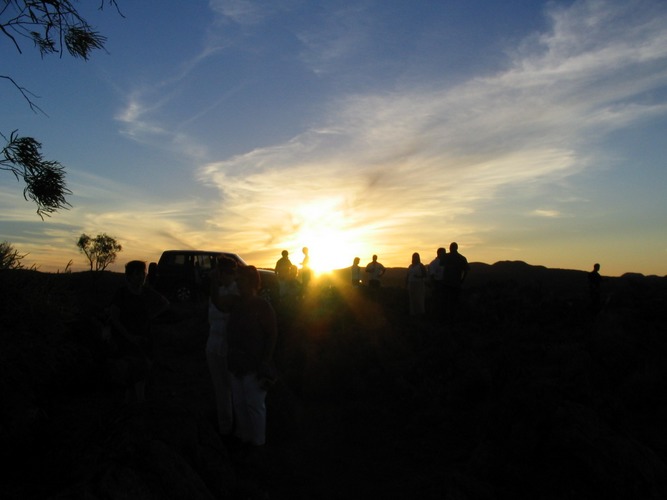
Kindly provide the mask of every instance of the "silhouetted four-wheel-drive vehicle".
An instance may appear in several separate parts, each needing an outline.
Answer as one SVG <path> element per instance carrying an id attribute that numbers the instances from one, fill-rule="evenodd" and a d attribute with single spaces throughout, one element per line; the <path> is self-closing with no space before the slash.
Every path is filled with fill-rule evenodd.
<path id="1" fill-rule="evenodd" d="M 157 264 L 157 270 L 155 278 L 155 286 L 157 290 L 174 300 L 179 302 L 194 301 L 208 296 L 209 284 L 209 273 L 214 266 L 217 258 L 222 257 L 227 257 L 236 261 L 239 267 L 244 267 L 248 265 L 241 257 L 233 253 L 214 251 L 188 250 L 168 250 L 163 252 Z M 261 287 L 260 294 L 275 304 L 279 297 L 277 280 L 273 270 L 258 269 L 261 279 Z"/>

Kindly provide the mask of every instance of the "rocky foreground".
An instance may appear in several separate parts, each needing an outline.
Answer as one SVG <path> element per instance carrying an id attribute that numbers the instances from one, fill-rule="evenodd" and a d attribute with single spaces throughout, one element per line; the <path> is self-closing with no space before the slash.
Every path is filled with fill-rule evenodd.
<path id="1" fill-rule="evenodd" d="M 3 462 L 0 489 L 3 498 L 105 499 L 122 498 L 447 498 L 454 499 L 667 498 L 667 389 L 667 340 L 665 336 L 667 288 L 660 278 L 607 282 L 603 311 L 593 315 L 581 290 L 543 277 L 518 280 L 499 277 L 469 284 L 460 316 L 444 322 L 441 308 L 431 303 L 427 318 L 409 318 L 405 291 L 395 283 L 375 295 L 328 284 L 316 287 L 301 301 L 280 308 L 280 341 L 276 358 L 282 377 L 269 396 L 268 446 L 263 457 L 251 456 L 215 432 L 212 393 L 205 362 L 206 318 L 202 306 L 175 306 L 157 322 L 158 353 L 147 404 L 122 405 L 122 397 L 105 376 L 104 353 L 93 319 L 122 278 L 108 273 L 92 283 L 89 276 L 58 276 L 36 273 L 2 274 L 0 354 L 0 445 Z"/>

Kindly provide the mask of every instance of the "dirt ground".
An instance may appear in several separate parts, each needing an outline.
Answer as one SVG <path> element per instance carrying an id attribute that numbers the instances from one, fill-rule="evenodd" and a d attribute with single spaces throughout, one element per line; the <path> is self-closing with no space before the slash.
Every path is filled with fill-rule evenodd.
<path id="1" fill-rule="evenodd" d="M 341 406 L 341 396 L 316 398 L 306 404 L 288 385 L 289 381 L 281 380 L 268 396 L 268 440 L 260 468 L 248 469 L 230 452 L 231 466 L 235 469 L 236 477 L 260 488 L 270 498 L 336 498 L 377 495 L 382 490 L 384 498 L 410 496 L 408 491 L 401 492 L 395 488 L 412 489 L 405 480 L 407 469 L 417 467 L 418 462 L 404 461 L 399 456 L 401 443 L 396 440 L 396 415 L 388 411 L 377 412 L 381 404 L 378 400 L 357 401 L 351 400 Z M 20 498 L 44 498 L 67 489 L 78 474 L 71 475 L 91 453 L 91 448 L 106 446 L 110 427 L 133 411 L 123 406 L 122 395 L 119 391 L 92 389 L 67 394 L 53 401 L 48 417 L 48 435 L 38 447 L 43 450 L 34 464 L 44 473 L 33 489 L 34 496 L 24 489 Z M 178 310 L 155 324 L 156 357 L 147 393 L 149 403 L 179 408 L 207 421 L 214 427 L 215 417 L 212 389 L 204 353 L 207 331 L 205 310 Z M 227 498 L 245 498 L 255 487 L 245 488 L 236 484 Z M 29 475 L 29 468 L 22 471 Z"/>
<path id="2" fill-rule="evenodd" d="M 4 498 L 115 498 L 104 485 L 127 486 L 134 473 L 109 457 L 133 458 L 133 442 L 154 431 L 181 452 L 185 460 L 158 449 L 156 488 L 172 484 L 171 498 L 287 498 L 294 499 L 381 498 L 524 499 L 541 498 L 665 498 L 667 494 L 667 435 L 664 430 L 665 406 L 665 288 L 621 289 L 603 312 L 593 317 L 585 306 L 526 290 L 497 285 L 484 287 L 466 297 L 467 309 L 458 320 L 444 322 L 439 314 L 416 318 L 408 316 L 405 289 L 391 286 L 374 295 L 323 287 L 293 306 L 279 309 L 279 341 L 275 358 L 281 377 L 268 396 L 267 445 L 262 458 L 249 462 L 233 443 L 215 434 L 213 396 L 204 350 L 207 336 L 206 307 L 176 305 L 155 323 L 156 354 L 146 406 L 122 406 L 122 395 L 93 379 L 53 394 L 35 393 L 35 432 L 21 449 L 3 451 L 11 460 L 0 485 Z M 146 416 L 158 413 L 157 430 L 144 427 Z M 129 498 L 157 498 L 149 491 Z"/>

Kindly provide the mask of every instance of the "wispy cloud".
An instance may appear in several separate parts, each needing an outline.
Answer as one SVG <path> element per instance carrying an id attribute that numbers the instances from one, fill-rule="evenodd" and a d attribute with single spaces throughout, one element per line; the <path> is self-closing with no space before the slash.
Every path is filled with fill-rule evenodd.
<path id="1" fill-rule="evenodd" d="M 535 209 L 531 214 L 538 217 L 553 218 L 557 218 L 562 216 L 562 215 L 558 210 L 544 209 Z"/>
<path id="2" fill-rule="evenodd" d="M 324 8 L 324 12 L 320 21 L 316 25 L 303 28 L 296 35 L 301 42 L 303 47 L 300 54 L 301 60 L 317 74 L 321 75 L 351 70 L 349 63 L 355 60 L 355 56 L 365 52 L 372 42 L 372 35 L 374 18 L 366 8 L 365 2 L 360 2 L 341 7 L 334 4 Z M 351 67 L 358 71 L 363 69 L 354 63 Z"/>
<path id="3" fill-rule="evenodd" d="M 209 5 L 212 11 L 241 25 L 258 25 L 273 14 L 279 8 L 280 2 L 269 0 L 209 0 Z"/>
<path id="4" fill-rule="evenodd" d="M 471 80 L 453 88 L 429 84 L 415 90 L 345 96 L 329 104 L 327 121 L 286 143 L 206 165 L 201 171 L 201 179 L 219 186 L 228 226 L 271 221 L 274 234 L 263 235 L 269 241 L 287 237 L 295 225 L 314 223 L 298 210 L 319 200 L 332 200 L 332 208 L 349 216 L 349 227 L 366 226 L 381 238 L 376 229 L 380 220 L 386 234 L 412 234 L 443 218 L 452 221 L 457 215 L 474 213 L 480 201 L 492 199 L 502 188 L 523 186 L 528 196 L 535 186 L 545 185 L 581 172 L 594 162 L 594 142 L 609 131 L 666 111 L 664 100 L 650 93 L 667 85 L 667 19 L 664 10 L 646 12 L 643 2 L 627 4 L 593 1 L 550 9 L 551 29 L 517 49 L 508 68 L 496 74 Z M 533 214 L 551 218 L 561 215 L 557 210 L 537 210 Z M 283 226 L 279 220 L 292 221 Z"/>
<path id="5" fill-rule="evenodd" d="M 138 142 L 145 142 L 148 137 L 165 136 L 169 133 L 155 121 L 150 119 L 150 114 L 157 106 L 157 102 L 150 108 L 145 105 L 148 101 L 142 91 L 135 90 L 128 96 L 124 107 L 116 115 L 116 119 L 123 124 L 122 134 Z"/>

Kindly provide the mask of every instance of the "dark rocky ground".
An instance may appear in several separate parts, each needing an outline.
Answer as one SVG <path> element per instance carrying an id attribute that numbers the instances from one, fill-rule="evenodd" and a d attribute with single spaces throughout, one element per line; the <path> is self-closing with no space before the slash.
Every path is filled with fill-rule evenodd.
<path id="1" fill-rule="evenodd" d="M 667 498 L 667 390 L 666 280 L 633 275 L 604 282 L 604 310 L 594 315 L 587 308 L 585 273 L 537 268 L 520 263 L 500 263 L 493 266 L 475 265 L 467 285 L 463 309 L 457 318 L 443 323 L 440 308 L 432 307 L 427 318 L 409 318 L 401 282 L 404 270 L 391 270 L 379 295 L 323 284 L 298 303 L 280 309 L 280 339 L 276 359 L 281 378 L 268 397 L 268 443 L 264 458 L 251 457 L 214 431 L 212 393 L 205 362 L 206 320 L 202 306 L 175 306 L 156 323 L 158 346 L 148 403 L 141 405 L 121 405 L 122 397 L 104 376 L 104 353 L 92 321 L 123 277 L 105 272 L 93 282 L 89 274 L 0 273 L 0 392 L 1 486 L 2 498 L 110 499 L 115 498 L 411 498 L 500 499 Z"/>

